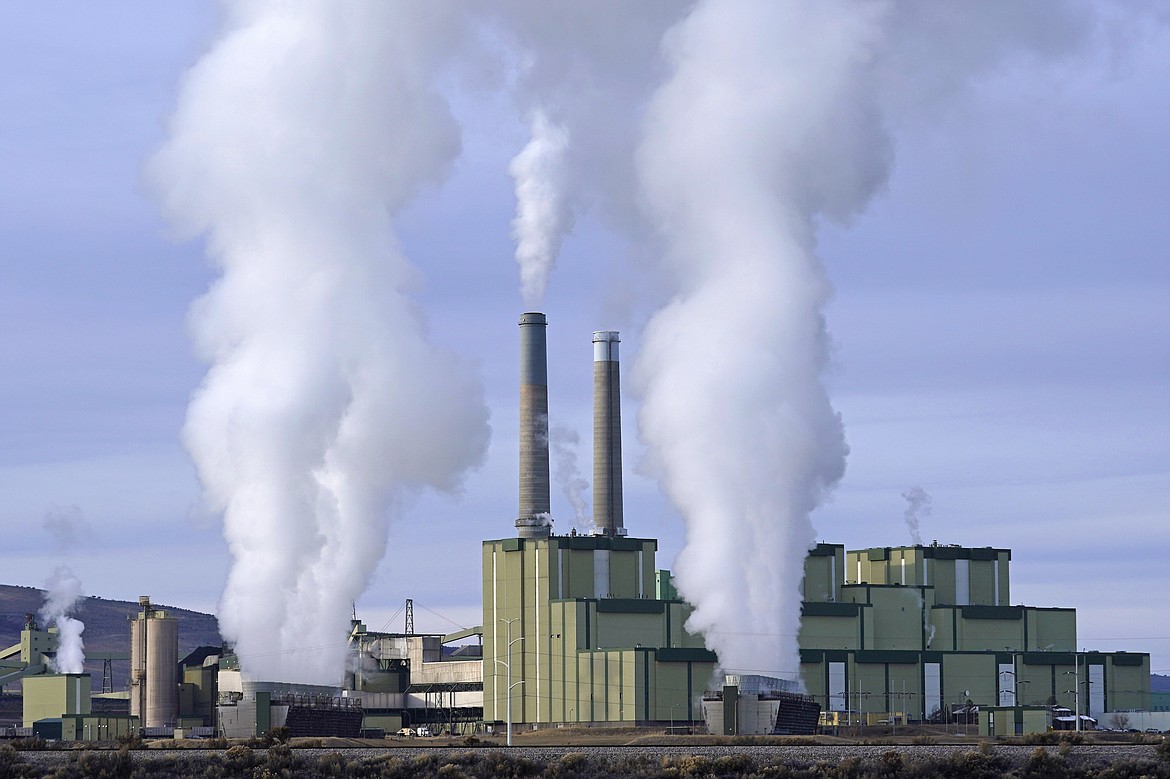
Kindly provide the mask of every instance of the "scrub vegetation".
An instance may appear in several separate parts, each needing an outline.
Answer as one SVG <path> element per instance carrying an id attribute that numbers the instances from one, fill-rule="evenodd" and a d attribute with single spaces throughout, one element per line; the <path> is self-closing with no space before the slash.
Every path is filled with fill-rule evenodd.
<path id="1" fill-rule="evenodd" d="M 1159 744 L 1151 757 L 1119 759 L 1110 764 L 1079 761 L 1068 747 L 1051 751 L 1041 746 L 1017 759 L 986 748 L 961 751 L 909 754 L 893 750 L 829 760 L 819 748 L 809 747 L 807 759 L 782 758 L 736 751 L 723 754 L 678 754 L 659 756 L 640 751 L 620 755 L 574 751 L 551 757 L 519 749 L 507 752 L 488 749 L 454 752 L 438 751 L 407 754 L 394 750 L 372 754 L 367 750 L 334 751 L 298 750 L 279 742 L 264 750 L 239 745 L 217 752 L 148 754 L 123 748 L 109 751 L 79 750 L 70 753 L 67 760 L 50 763 L 37 759 L 47 752 L 21 752 L 8 745 L 0 745 L 0 779 L 66 779 L 163 776 L 198 779 L 220 779 L 226 777 L 423 777 L 466 778 L 550 776 L 555 777 L 763 777 L 823 779 L 922 777 L 1082 777 L 1086 779 L 1145 776 L 1170 779 L 1170 746 Z"/>

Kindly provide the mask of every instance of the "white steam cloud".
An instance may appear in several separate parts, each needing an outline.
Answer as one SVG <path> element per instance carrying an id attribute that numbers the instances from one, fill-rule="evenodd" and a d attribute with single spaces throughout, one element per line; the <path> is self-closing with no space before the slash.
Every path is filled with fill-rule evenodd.
<path id="1" fill-rule="evenodd" d="M 921 545 L 920 524 L 921 519 L 930 516 L 932 509 L 930 495 L 920 486 L 914 486 L 902 493 L 902 497 L 907 501 L 907 506 L 904 512 L 904 519 L 911 536 L 914 545 Z"/>
<path id="2" fill-rule="evenodd" d="M 531 124 L 531 141 L 510 163 L 509 172 L 515 181 L 517 212 L 512 224 L 512 235 L 517 243 L 515 258 L 520 267 L 521 291 L 526 304 L 531 307 L 540 306 L 564 236 L 572 227 L 572 217 L 565 198 L 566 161 L 565 156 L 569 143 L 567 129 L 549 120 L 544 111 L 539 109 L 534 112 Z"/>
<path id="3" fill-rule="evenodd" d="M 703 632 L 725 670 L 795 677 L 798 666 L 799 588 L 806 551 L 815 540 L 810 515 L 842 476 L 848 451 L 841 422 L 821 381 L 831 347 L 822 312 L 832 290 L 814 249 L 821 220 L 848 221 L 885 186 L 894 159 L 890 125 L 916 111 L 931 110 L 961 89 L 970 77 L 1021 51 L 1049 55 L 1069 52 L 1084 35 L 1084 7 L 1076 4 L 995 2 L 989 3 L 794 2 L 701 0 L 662 40 L 669 74 L 648 105 L 637 161 L 646 211 L 665 245 L 662 269 L 670 301 L 653 316 L 644 334 L 633 376 L 644 397 L 638 422 L 663 486 L 685 519 L 688 540 L 675 565 L 680 592 L 696 607 L 688 627 Z"/>
<path id="4" fill-rule="evenodd" d="M 667 36 L 665 48 L 673 73 L 651 102 L 639 161 L 649 210 L 667 243 L 666 269 L 675 283 L 675 298 L 654 316 L 646 330 L 634 374 L 644 396 L 639 427 L 661 470 L 662 483 L 687 520 L 687 543 L 676 564 L 680 591 L 696 608 L 687 627 L 704 633 L 726 671 L 792 676 L 798 667 L 795 638 L 799 627 L 799 591 L 804 555 L 815 540 L 809 514 L 843 474 L 847 447 L 841 422 L 819 378 L 827 360 L 828 341 L 821 312 L 831 290 L 813 253 L 814 215 L 824 210 L 847 215 L 882 181 L 889 158 L 884 135 L 853 130 L 867 127 L 871 104 L 860 87 L 876 6 L 857 6 L 847 15 L 828 5 L 763 3 L 703 3 Z"/>
<path id="5" fill-rule="evenodd" d="M 219 40 L 186 76 L 165 145 L 152 162 L 152 177 L 174 221 L 192 234 L 206 233 L 208 252 L 223 274 L 190 313 L 197 350 L 212 366 L 190 405 L 183 435 L 212 509 L 223 513 L 224 533 L 234 560 L 220 605 L 220 625 L 249 677 L 338 684 L 344 672 L 350 604 L 362 593 L 386 546 L 389 521 L 420 487 L 457 490 L 462 473 L 482 460 L 488 438 L 487 413 L 477 381 L 452 354 L 432 344 L 411 295 L 419 276 L 398 247 L 390 220 L 426 184 L 439 181 L 460 149 L 460 131 L 433 83 L 463 28 L 451 5 L 412 2 L 306 3 L 241 2 L 224 6 L 229 17 Z"/>
<path id="6" fill-rule="evenodd" d="M 47 626 L 55 626 L 58 630 L 58 646 L 56 656 L 48 661 L 50 668 L 54 673 L 67 674 L 80 674 L 84 672 L 84 643 L 82 637 L 85 624 L 71 615 L 83 598 L 82 583 L 67 566 L 61 565 L 45 583 L 45 601 L 39 612 L 39 616 Z"/>

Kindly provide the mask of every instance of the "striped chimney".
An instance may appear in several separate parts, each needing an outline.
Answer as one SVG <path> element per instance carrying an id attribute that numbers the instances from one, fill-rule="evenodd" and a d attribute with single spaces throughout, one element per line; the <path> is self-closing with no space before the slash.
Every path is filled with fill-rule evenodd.
<path id="1" fill-rule="evenodd" d="M 551 523 L 548 418 L 548 402 L 546 340 L 546 319 L 543 313 L 528 312 L 521 315 L 520 322 L 519 488 L 519 513 L 515 523 L 520 538 L 545 538 L 549 536 Z"/>
<path id="2" fill-rule="evenodd" d="M 615 331 L 595 331 L 593 335 L 594 355 L 594 458 L 593 503 L 595 534 L 609 536 L 626 536 L 623 517 L 620 390 L 619 357 L 618 353 L 619 333 Z"/>

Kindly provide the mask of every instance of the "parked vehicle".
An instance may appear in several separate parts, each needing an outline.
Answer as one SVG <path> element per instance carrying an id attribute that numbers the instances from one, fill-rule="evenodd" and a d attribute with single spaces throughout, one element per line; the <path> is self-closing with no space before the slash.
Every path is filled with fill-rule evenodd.
<path id="1" fill-rule="evenodd" d="M 405 727 L 398 730 L 397 735 L 404 737 L 412 737 L 416 735 L 415 731 L 411 728 Z"/>
<path id="2" fill-rule="evenodd" d="M 420 727 L 416 731 L 416 735 L 420 737 L 429 737 L 433 735 L 429 727 L 424 726 Z"/>

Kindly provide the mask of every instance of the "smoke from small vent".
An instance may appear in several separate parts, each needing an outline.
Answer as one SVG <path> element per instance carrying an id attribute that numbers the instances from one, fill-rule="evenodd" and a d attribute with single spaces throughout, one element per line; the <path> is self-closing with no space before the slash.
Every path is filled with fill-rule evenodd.
<path id="1" fill-rule="evenodd" d="M 58 630 L 58 648 L 55 658 L 49 660 L 50 669 L 55 673 L 66 674 L 79 674 L 84 672 L 85 655 L 82 634 L 85 628 L 84 623 L 70 616 L 83 598 L 81 582 L 67 566 L 61 565 L 45 583 L 45 602 L 38 613 L 47 626 L 55 626 Z"/>
<path id="2" fill-rule="evenodd" d="M 920 526 L 921 519 L 930 516 L 932 511 L 932 501 L 930 496 L 921 486 L 914 486 L 901 494 L 908 504 L 904 512 L 904 519 L 911 536 L 914 545 L 921 545 Z"/>
<path id="3" fill-rule="evenodd" d="M 554 426 L 550 432 L 550 442 L 552 459 L 554 464 L 553 478 L 564 494 L 574 512 L 574 527 L 584 533 L 590 526 L 589 505 L 585 497 L 590 483 L 581 475 L 578 464 L 578 449 L 580 442 L 580 435 L 575 431 L 563 426 Z"/>

